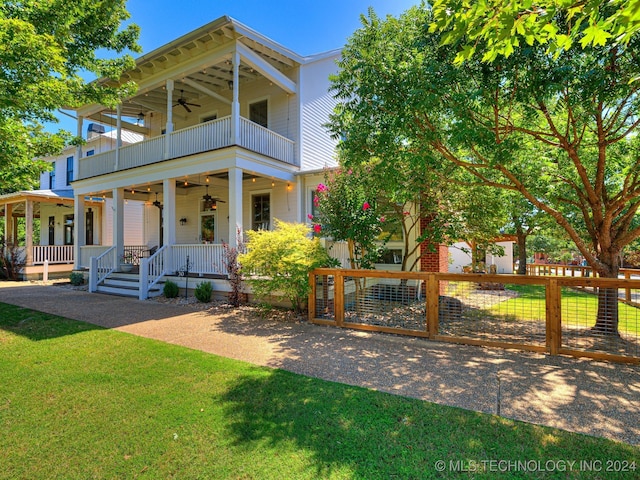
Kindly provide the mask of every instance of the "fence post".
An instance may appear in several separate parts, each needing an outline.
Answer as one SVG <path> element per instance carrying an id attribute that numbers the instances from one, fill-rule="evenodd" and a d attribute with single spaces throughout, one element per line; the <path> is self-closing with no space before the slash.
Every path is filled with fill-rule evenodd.
<path id="1" fill-rule="evenodd" d="M 557 355 L 561 346 L 562 341 L 561 314 L 561 290 L 556 279 L 549 279 L 546 285 L 546 345 L 551 355 Z"/>
<path id="2" fill-rule="evenodd" d="M 310 285 L 310 290 L 308 298 L 308 321 L 312 321 L 315 317 L 316 295 L 316 277 L 315 270 L 309 273 L 310 277 L 309 279 Z"/>
<path id="3" fill-rule="evenodd" d="M 334 278 L 334 313 L 335 321 L 337 326 L 342 327 L 344 323 L 344 310 L 345 306 L 344 289 L 344 278 L 342 270 L 336 270 Z"/>
<path id="4" fill-rule="evenodd" d="M 140 258 L 139 271 L 139 300 L 146 300 L 148 297 L 148 282 L 149 260 L 147 257 Z"/>
<path id="5" fill-rule="evenodd" d="M 93 293 L 97 291 L 98 269 L 98 262 L 97 257 L 90 257 L 89 282 L 89 292 Z"/>
<path id="6" fill-rule="evenodd" d="M 438 334 L 439 322 L 439 283 L 435 274 L 428 274 L 427 279 L 426 297 L 427 327 L 429 338 L 432 339 Z"/>

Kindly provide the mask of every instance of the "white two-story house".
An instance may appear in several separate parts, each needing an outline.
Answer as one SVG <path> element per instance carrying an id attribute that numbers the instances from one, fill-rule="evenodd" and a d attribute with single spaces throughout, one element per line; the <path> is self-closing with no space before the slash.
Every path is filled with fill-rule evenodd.
<path id="1" fill-rule="evenodd" d="M 90 269 L 90 290 L 97 290 L 109 275 L 117 271 L 132 242 L 145 246 L 147 251 L 139 251 L 140 298 L 146 298 L 150 285 L 163 276 L 185 268 L 189 256 L 189 270 L 199 274 L 223 273 L 223 241 L 234 247 L 238 231 L 271 228 L 274 218 L 289 221 L 303 221 L 311 207 L 312 193 L 326 167 L 335 166 L 335 143 L 323 126 L 335 104 L 328 90 L 330 73 L 335 72 L 339 50 L 304 58 L 230 18 L 222 17 L 139 58 L 135 69 L 125 73 L 119 81 L 135 81 L 140 89 L 113 110 L 101 105 L 86 105 L 77 110 L 78 132 L 83 132 L 86 124 L 101 124 L 114 131 L 115 148 L 87 155 L 82 146 L 72 160 L 73 180 L 73 232 L 93 231 L 93 236 L 73 234 L 75 269 Z M 126 145 L 124 141 L 125 131 L 142 135 L 144 140 Z M 141 216 L 127 214 L 127 204 L 141 204 Z M 96 216 L 109 219 L 109 227 L 96 228 Z M 139 239 L 127 238 L 131 231 L 137 232 Z"/>

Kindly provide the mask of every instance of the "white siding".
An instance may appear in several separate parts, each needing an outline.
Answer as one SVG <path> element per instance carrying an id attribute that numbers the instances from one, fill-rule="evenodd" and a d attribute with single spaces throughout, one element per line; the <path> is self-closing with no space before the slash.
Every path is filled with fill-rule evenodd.
<path id="1" fill-rule="evenodd" d="M 336 57 L 327 58 L 310 64 L 304 65 L 301 69 L 301 81 L 302 94 L 301 98 L 302 110 L 301 161 L 301 170 L 315 170 L 326 167 L 332 167 L 337 165 L 335 151 L 336 141 L 332 139 L 325 126 L 336 103 L 329 91 L 329 75 L 338 71 L 335 64 Z"/>
<path id="2" fill-rule="evenodd" d="M 143 218 L 144 206 L 144 202 L 129 200 L 124 206 L 124 239 L 125 245 L 141 245 L 146 244 L 144 240 L 144 222 Z M 103 228 L 102 245 L 113 245 L 113 203 L 112 199 L 106 198 L 104 208 L 107 213 L 104 217 L 102 223 Z M 99 243 L 99 239 L 95 238 L 95 244 Z"/>

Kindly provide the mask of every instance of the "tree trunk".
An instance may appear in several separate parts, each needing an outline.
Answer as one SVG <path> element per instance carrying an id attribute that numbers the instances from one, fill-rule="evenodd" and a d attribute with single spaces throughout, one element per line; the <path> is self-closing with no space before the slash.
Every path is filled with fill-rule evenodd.
<path id="1" fill-rule="evenodd" d="M 517 233 L 517 242 L 519 254 L 518 257 L 519 261 L 517 273 L 519 275 L 526 275 L 527 271 L 527 262 L 526 239 L 526 235 L 520 229 Z"/>
<path id="2" fill-rule="evenodd" d="M 610 335 L 618 335 L 619 311 L 618 292 L 618 288 L 598 288 L 598 305 L 596 323 L 592 329 L 595 332 Z M 597 269 L 601 278 L 618 278 L 619 269 L 617 263 L 617 255 L 607 255 L 603 262 L 609 259 L 613 261 L 607 261 L 603 269 Z"/>

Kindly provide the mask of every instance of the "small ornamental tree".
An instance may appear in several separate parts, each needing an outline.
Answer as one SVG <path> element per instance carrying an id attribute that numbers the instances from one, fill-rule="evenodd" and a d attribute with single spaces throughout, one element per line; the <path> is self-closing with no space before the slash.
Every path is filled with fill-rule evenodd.
<path id="1" fill-rule="evenodd" d="M 288 223 L 275 219 L 275 230 L 247 231 L 246 253 L 237 256 L 243 271 L 251 272 L 251 276 L 244 277 L 257 297 L 265 299 L 271 297 L 281 300 L 286 300 L 290 301 L 294 310 L 299 313 L 304 311 L 310 290 L 309 274 L 313 269 L 330 265 L 332 261 L 317 239 L 310 238 L 309 228 L 303 224 Z"/>
<path id="2" fill-rule="evenodd" d="M 238 261 L 238 257 L 245 249 L 244 243 L 240 229 L 237 229 L 236 235 L 237 241 L 236 243 L 237 247 L 231 247 L 228 243 L 222 242 L 224 251 L 223 256 L 223 263 L 228 275 L 228 280 L 231 290 L 229 293 L 228 298 L 230 304 L 235 307 L 239 307 L 240 305 L 243 291 L 243 276 L 240 263 Z"/>
<path id="3" fill-rule="evenodd" d="M 318 211 L 317 216 L 309 215 L 310 220 L 314 223 L 313 228 L 315 233 L 326 237 L 330 237 L 336 241 L 347 241 L 351 268 L 371 269 L 379 257 L 380 251 L 384 246 L 385 240 L 379 238 L 382 231 L 381 225 L 385 220 L 384 215 L 380 213 L 376 195 L 374 190 L 368 186 L 366 172 L 360 173 L 350 170 L 338 170 L 325 173 L 325 182 L 318 185 L 313 201 Z"/>

